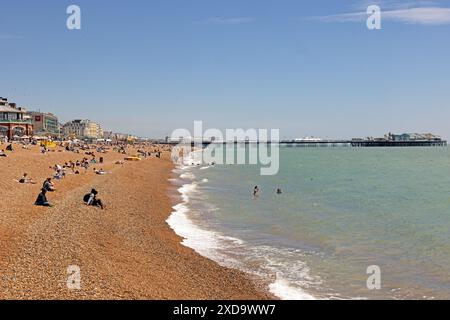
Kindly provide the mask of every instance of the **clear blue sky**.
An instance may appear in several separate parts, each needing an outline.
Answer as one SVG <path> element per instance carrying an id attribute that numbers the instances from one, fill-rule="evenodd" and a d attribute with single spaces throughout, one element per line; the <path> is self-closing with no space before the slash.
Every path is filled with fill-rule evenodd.
<path id="1" fill-rule="evenodd" d="M 179 127 L 192 128 L 194 120 L 203 120 L 206 127 L 229 128 L 280 128 L 282 137 L 294 138 L 309 135 L 338 138 L 382 135 L 386 132 L 433 132 L 450 138 L 450 1 L 284 0 L 92 0 L 1 1 L 0 38 L 0 94 L 29 108 L 56 113 L 63 122 L 77 117 L 99 121 L 106 129 L 159 138 Z M 378 3 L 387 13 L 380 31 L 368 31 L 365 20 L 354 16 L 365 11 L 369 3 Z M 82 30 L 70 32 L 66 27 L 66 7 L 71 4 L 80 5 L 82 12 Z"/>

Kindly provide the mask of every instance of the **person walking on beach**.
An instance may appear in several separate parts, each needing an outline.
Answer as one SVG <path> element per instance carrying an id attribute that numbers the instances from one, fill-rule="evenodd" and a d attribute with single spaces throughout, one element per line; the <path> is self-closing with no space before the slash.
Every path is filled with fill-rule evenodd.
<path id="1" fill-rule="evenodd" d="M 42 188 L 41 191 L 41 193 L 39 194 L 35 203 L 36 206 L 39 206 L 52 207 L 52 206 L 48 201 L 46 197 L 46 192 L 48 191 L 44 188 Z"/>
<path id="2" fill-rule="evenodd" d="M 93 206 L 100 207 L 103 211 L 104 207 L 103 202 L 102 203 L 101 199 L 97 199 L 96 196 L 98 195 L 98 191 L 94 189 L 92 189 L 90 194 L 86 194 L 83 199 L 85 203 L 89 206 Z"/>

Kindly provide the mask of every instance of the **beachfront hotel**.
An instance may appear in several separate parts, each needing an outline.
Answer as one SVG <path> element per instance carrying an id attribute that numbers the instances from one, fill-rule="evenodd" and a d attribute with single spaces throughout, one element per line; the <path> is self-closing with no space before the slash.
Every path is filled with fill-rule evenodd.
<path id="1" fill-rule="evenodd" d="M 33 126 L 34 133 L 37 135 L 48 136 L 56 137 L 60 135 L 60 126 L 57 117 L 51 113 L 46 113 L 40 112 L 32 111 L 27 113 L 30 115 Z"/>
<path id="2" fill-rule="evenodd" d="M 103 138 L 103 131 L 100 125 L 92 121 L 88 120 L 74 120 L 67 123 L 63 125 L 63 132 L 65 136 L 70 136 L 78 138 L 92 139 L 96 139 Z"/>
<path id="3" fill-rule="evenodd" d="M 9 139 L 18 138 L 26 136 L 31 136 L 33 133 L 33 127 L 32 122 L 26 111 L 23 107 L 19 107 L 14 103 L 10 103 L 6 98 L 0 97 L 0 138 L 4 138 L 6 137 Z"/>

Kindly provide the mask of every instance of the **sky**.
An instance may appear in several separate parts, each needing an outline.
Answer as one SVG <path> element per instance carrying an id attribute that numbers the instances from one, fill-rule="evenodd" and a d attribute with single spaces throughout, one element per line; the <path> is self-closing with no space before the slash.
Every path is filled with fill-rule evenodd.
<path id="1" fill-rule="evenodd" d="M 340 0 L 59 0 L 0 0 L 0 42 L 0 95 L 31 110 L 39 110 L 56 114 L 61 122 L 83 118 L 99 122 L 104 129 L 150 137 L 163 137 L 179 127 L 193 130 L 193 121 L 202 120 L 205 128 L 280 129 L 280 138 L 300 138 L 308 135 L 325 138 L 344 138 L 382 136 L 388 132 L 431 132 L 450 139 L 450 1 Z M 381 6 L 382 30 L 369 30 L 366 25 L 367 7 L 373 4 Z M 81 30 L 70 30 L 66 27 L 67 7 L 74 4 L 81 8 Z"/>

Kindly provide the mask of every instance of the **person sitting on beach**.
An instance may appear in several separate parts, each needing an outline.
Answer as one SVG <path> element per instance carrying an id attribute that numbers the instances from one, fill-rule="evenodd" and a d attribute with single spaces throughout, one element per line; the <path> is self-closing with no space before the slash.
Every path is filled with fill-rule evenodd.
<path id="1" fill-rule="evenodd" d="M 36 184 L 36 182 L 31 178 L 29 178 L 27 173 L 24 173 L 22 178 L 19 181 L 19 183 L 24 184 L 28 184 L 26 183 L 32 184 Z"/>
<path id="2" fill-rule="evenodd" d="M 7 151 L 13 151 L 13 148 L 12 144 L 9 144 L 6 148 Z"/>
<path id="3" fill-rule="evenodd" d="M 47 178 L 43 184 L 43 189 L 44 189 L 49 192 L 53 192 L 57 189 L 55 189 L 53 184 L 51 180 L 53 179 L 51 178 Z"/>
<path id="4" fill-rule="evenodd" d="M 46 192 L 48 191 L 44 188 L 42 188 L 41 191 L 41 193 L 39 194 L 35 203 L 36 206 L 39 206 L 52 207 L 52 206 L 48 201 L 46 197 Z"/>
<path id="5" fill-rule="evenodd" d="M 2 149 L 0 152 L 0 157 L 7 157 L 7 156 L 4 150 Z"/>
<path id="6" fill-rule="evenodd" d="M 85 203 L 89 206 L 93 206 L 100 207 L 103 211 L 104 207 L 104 206 L 101 200 L 96 198 L 97 194 L 98 196 L 98 191 L 94 189 L 92 189 L 90 194 L 86 194 L 83 199 Z"/>
<path id="7" fill-rule="evenodd" d="M 54 177 L 56 180 L 60 180 L 64 178 L 65 178 L 65 172 L 62 170 L 58 170 L 56 171 L 55 172 Z"/>

